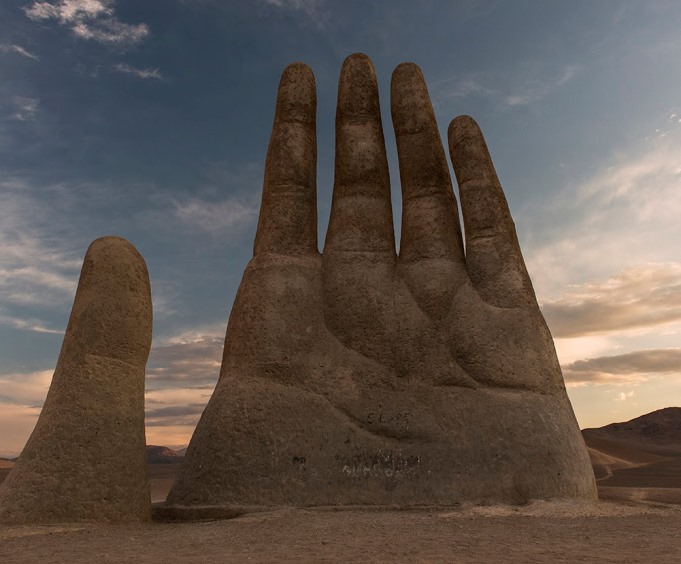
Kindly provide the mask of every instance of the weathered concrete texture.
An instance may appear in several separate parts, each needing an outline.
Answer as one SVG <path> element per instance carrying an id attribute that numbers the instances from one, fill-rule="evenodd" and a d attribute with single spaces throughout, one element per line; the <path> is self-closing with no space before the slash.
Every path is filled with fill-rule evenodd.
<path id="1" fill-rule="evenodd" d="M 300 62 L 290 66 L 282 76 L 266 170 L 263 203 L 254 256 L 246 269 L 229 321 L 220 380 L 196 430 L 167 504 L 177 506 L 349 505 L 362 504 L 406 506 L 494 501 L 520 503 L 537 498 L 596 498 L 595 477 L 566 392 L 550 333 L 540 312 L 522 257 L 508 207 L 480 130 L 469 116 L 453 120 L 449 133 L 450 150 L 459 185 L 466 237 L 466 252 L 445 155 L 423 76 L 414 64 L 399 65 L 392 78 L 391 107 L 399 157 L 403 199 L 401 250 L 396 254 L 388 173 L 375 72 L 366 55 L 348 57 L 341 71 L 336 122 L 336 166 L 332 209 L 323 255 L 313 242 L 315 103 L 312 72 Z M 275 212 L 288 220 L 272 220 Z"/>
<path id="2" fill-rule="evenodd" d="M 144 259 L 131 244 L 119 237 L 103 237 L 93 242 L 86 253 L 78 287 L 58 362 L 45 403 L 36 426 L 14 469 L 0 487 L 0 522 L 10 524 L 91 521 L 119 522 L 150 520 L 150 492 L 146 461 L 144 421 L 144 389 L 145 367 L 151 343 L 152 315 L 149 279 Z"/>

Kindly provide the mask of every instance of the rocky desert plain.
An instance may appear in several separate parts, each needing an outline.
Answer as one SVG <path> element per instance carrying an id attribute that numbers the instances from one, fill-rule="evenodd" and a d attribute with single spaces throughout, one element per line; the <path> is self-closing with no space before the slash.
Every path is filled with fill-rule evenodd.
<path id="1" fill-rule="evenodd" d="M 121 525 L 79 524 L 39 526 L 0 526 L 0 557 L 2 562 L 241 562 L 314 561 L 391 562 L 639 562 L 673 563 L 681 561 L 681 407 L 660 410 L 629 421 L 583 431 L 598 484 L 600 501 L 596 503 L 576 501 L 537 501 L 521 506 L 485 506 L 425 507 L 408 510 L 384 508 L 283 508 L 273 511 L 245 514 L 232 519 L 178 523 L 157 521 L 146 524 Z M 147 447 L 153 502 L 163 502 L 184 455 L 165 447 Z M 15 462 L 0 459 L 0 480 L 4 479 Z"/>

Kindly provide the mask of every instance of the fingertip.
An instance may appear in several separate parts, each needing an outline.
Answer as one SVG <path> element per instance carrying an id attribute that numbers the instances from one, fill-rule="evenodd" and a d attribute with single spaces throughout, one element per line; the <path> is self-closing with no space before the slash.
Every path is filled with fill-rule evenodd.
<path id="1" fill-rule="evenodd" d="M 281 83 L 293 81 L 300 81 L 314 84 L 315 80 L 314 73 L 308 65 L 300 61 L 296 61 L 288 65 L 287 66 L 282 73 L 281 78 Z"/>
<path id="2" fill-rule="evenodd" d="M 380 110 L 378 86 L 377 78 L 373 64 L 368 56 L 362 53 L 355 53 L 346 58 L 341 69 L 339 79 L 337 113 L 337 120 L 344 122 L 351 122 L 369 115 L 380 121 Z"/>
<path id="3" fill-rule="evenodd" d="M 391 83 L 391 111 L 395 132 L 398 138 L 404 133 L 413 133 L 427 129 L 431 129 L 432 141 L 441 145 L 434 113 L 426 82 L 421 69 L 415 64 L 408 61 L 397 66 L 393 72 Z"/>
<path id="4" fill-rule="evenodd" d="M 119 236 L 102 236 L 91 242 L 85 254 L 85 260 L 99 261 L 104 264 L 119 263 L 126 263 L 131 260 L 140 262 L 145 266 L 145 262 L 142 256 L 134 245 L 124 238 Z"/>
<path id="5" fill-rule="evenodd" d="M 466 182 L 473 180 L 484 182 L 498 183 L 496 174 L 485 138 L 477 122 L 471 116 L 462 115 L 451 121 L 448 131 L 448 138 L 450 154 L 455 174 L 460 187 Z"/>
<path id="6" fill-rule="evenodd" d="M 407 105 L 412 106 L 414 102 L 422 101 L 427 95 L 427 86 L 423 74 L 418 66 L 411 62 L 403 62 L 394 69 L 391 79 L 391 107 L 394 114 L 411 99 L 412 103 Z"/>
<path id="7" fill-rule="evenodd" d="M 367 66 L 373 68 L 373 63 L 371 59 L 367 54 L 360 52 L 356 52 L 346 57 L 342 65 L 342 69 L 348 66 Z"/>
<path id="8" fill-rule="evenodd" d="M 370 58 L 365 53 L 354 53 L 346 58 L 343 63 L 340 73 L 340 78 L 341 82 L 356 84 L 364 82 L 365 83 L 377 86 L 377 78 L 374 65 Z"/>
<path id="9" fill-rule="evenodd" d="M 309 66 L 301 62 L 295 62 L 288 65 L 282 73 L 277 94 L 277 108 L 275 122 L 282 121 L 286 122 L 295 121 L 314 125 L 316 116 L 316 85 L 314 75 Z"/>
<path id="10" fill-rule="evenodd" d="M 448 129 L 448 136 L 450 143 L 471 135 L 474 134 L 481 135 L 481 130 L 474 118 L 469 115 L 461 115 L 454 118 L 450 123 Z"/>
<path id="11" fill-rule="evenodd" d="M 131 243 L 122 237 L 113 235 L 106 235 L 98 238 L 92 241 L 87 249 L 87 253 L 96 253 L 106 247 L 111 246 L 120 247 L 121 249 L 134 248 Z"/>
<path id="12" fill-rule="evenodd" d="M 425 78 L 419 66 L 412 62 L 403 62 L 396 67 L 392 73 L 391 86 L 394 87 L 399 85 L 405 82 L 409 82 L 415 80 L 419 80 L 425 83 Z"/>

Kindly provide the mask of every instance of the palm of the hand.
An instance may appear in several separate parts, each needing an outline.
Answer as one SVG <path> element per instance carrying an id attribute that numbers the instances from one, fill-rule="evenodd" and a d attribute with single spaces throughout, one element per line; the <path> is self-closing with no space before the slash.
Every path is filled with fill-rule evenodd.
<path id="1" fill-rule="evenodd" d="M 371 386 L 371 373 L 379 364 L 397 380 L 416 381 L 437 386 L 456 386 L 470 388 L 494 387 L 545 392 L 562 387 L 562 380 L 549 333 L 536 306 L 529 303 L 503 308 L 486 302 L 467 278 L 460 281 L 456 292 L 451 291 L 451 277 L 444 289 L 437 287 L 410 289 L 397 258 L 377 289 L 374 284 L 367 284 L 359 296 L 348 294 L 347 301 L 361 304 L 362 320 L 344 303 L 326 303 L 322 259 L 314 256 L 302 260 L 278 257 L 255 258 L 246 274 L 234 311 L 236 343 L 228 336 L 225 364 L 231 367 L 226 373 L 242 375 L 246 372 L 266 378 L 277 365 L 278 377 L 285 379 L 288 371 L 306 365 L 307 380 L 315 379 L 315 367 L 326 365 L 333 367 L 363 364 L 357 360 L 365 357 L 368 366 L 352 373 L 354 378 Z M 298 272 L 297 282 L 282 285 L 282 280 L 292 280 L 291 272 Z M 440 307 L 436 313 L 427 310 L 432 302 Z M 356 359 L 339 361 L 339 355 Z M 238 320 L 246 320 L 247 327 L 241 326 Z M 258 312 L 247 311 L 255 304 Z M 338 316 L 338 310 L 352 314 Z"/>
<path id="2" fill-rule="evenodd" d="M 387 166 L 374 72 L 367 58 L 354 55 L 345 62 L 339 87 L 334 198 L 324 253 L 316 252 L 316 232 L 314 83 L 308 68 L 298 64 L 288 68 L 282 79 L 266 169 L 264 194 L 254 256 L 246 270 L 230 317 L 220 381 L 192 440 L 182 472 L 168 499 L 174 504 L 449 504 L 465 500 L 497 499 L 520 502 L 535 497 L 593 497 L 595 490 L 587 455 L 564 388 L 551 337 L 539 311 L 521 255 L 510 214 L 478 127 L 470 118 L 457 118 L 450 127 L 450 147 L 460 189 L 466 230 L 466 254 L 444 154 L 423 79 L 415 65 L 400 65 L 393 76 L 392 110 L 397 140 L 404 202 L 400 256 L 395 250 Z"/>
<path id="3" fill-rule="evenodd" d="M 475 382 L 483 386 L 524 390 L 545 393 L 551 393 L 565 388 L 550 334 L 537 307 L 528 306 L 498 307 L 483 300 L 472 286 L 468 285 L 460 295 L 449 316 L 453 353 L 459 364 Z"/>

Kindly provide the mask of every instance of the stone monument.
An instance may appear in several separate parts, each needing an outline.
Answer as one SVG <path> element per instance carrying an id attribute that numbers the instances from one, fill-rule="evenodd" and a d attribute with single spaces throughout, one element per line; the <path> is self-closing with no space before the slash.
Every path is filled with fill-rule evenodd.
<path id="1" fill-rule="evenodd" d="M 35 428 L 16 465 L 0 487 L 0 523 L 15 524 L 90 521 L 110 522 L 145 521 L 151 518 L 150 491 L 146 458 L 144 419 L 144 389 L 145 367 L 151 343 L 152 315 L 149 279 L 144 259 L 131 244 L 119 237 L 104 237 L 94 241 L 86 253 L 74 302 L 57 365 L 45 403 Z"/>
<path id="2" fill-rule="evenodd" d="M 505 197 L 480 129 L 470 116 L 454 118 L 449 128 L 449 149 L 458 184 L 465 230 L 465 244 L 445 154 L 423 76 L 417 65 L 404 63 L 393 72 L 391 110 L 398 151 L 403 203 L 400 251 L 396 252 L 388 170 L 375 71 L 368 57 L 358 53 L 345 60 L 340 74 L 336 120 L 335 176 L 331 214 L 323 253 L 317 251 L 316 170 L 316 93 L 313 73 L 303 63 L 290 64 L 281 78 L 265 170 L 263 196 L 253 256 L 244 273 L 229 320 L 219 381 L 193 436 L 183 466 L 167 500 L 168 507 L 215 507 L 347 505 L 411 506 L 493 502 L 521 503 L 537 498 L 596 498 L 595 481 L 585 446 L 569 401 L 551 336 L 537 304 Z"/>

